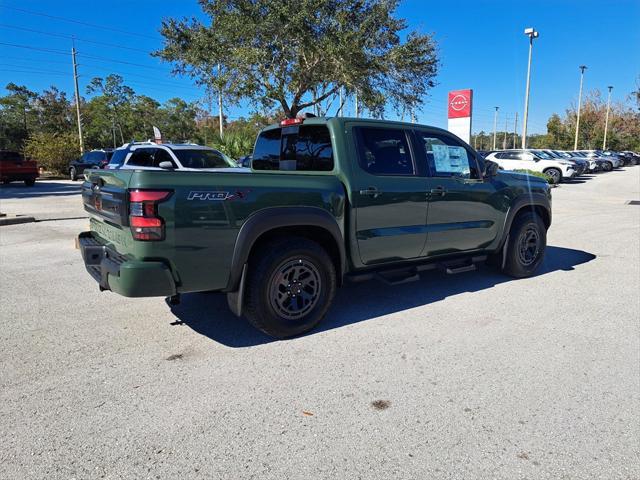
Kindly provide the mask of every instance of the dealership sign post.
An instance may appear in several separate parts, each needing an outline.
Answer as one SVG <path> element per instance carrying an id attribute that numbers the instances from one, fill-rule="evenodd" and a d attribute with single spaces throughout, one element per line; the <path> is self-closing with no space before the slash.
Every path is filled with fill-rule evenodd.
<path id="1" fill-rule="evenodd" d="M 448 95 L 448 130 L 466 142 L 470 144 L 471 136 L 472 102 L 473 91 L 469 89 L 462 90 L 450 91 Z"/>

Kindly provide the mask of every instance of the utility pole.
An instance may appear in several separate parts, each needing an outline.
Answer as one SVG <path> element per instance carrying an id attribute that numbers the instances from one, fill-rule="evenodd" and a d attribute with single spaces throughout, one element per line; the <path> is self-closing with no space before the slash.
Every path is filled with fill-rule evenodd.
<path id="1" fill-rule="evenodd" d="M 499 107 L 497 105 L 495 108 L 494 120 L 494 124 L 493 143 L 493 150 L 496 150 L 496 145 L 497 125 L 497 119 Z"/>
<path id="2" fill-rule="evenodd" d="M 528 64 L 526 85 L 525 100 L 524 111 L 522 140 L 521 147 L 522 149 L 526 148 L 527 125 L 528 119 L 528 107 L 529 103 L 530 83 L 531 66 L 532 54 L 533 40 L 539 36 L 539 32 L 536 31 L 533 27 L 529 27 L 524 30 L 524 34 L 529 37 L 529 49 Z"/>
<path id="3" fill-rule="evenodd" d="M 581 71 L 579 93 L 578 106 L 576 124 L 575 138 L 574 145 L 574 151 L 578 149 L 579 127 L 580 122 L 581 102 L 583 83 L 584 71 L 588 68 L 584 65 L 582 65 L 579 67 Z"/>
<path id="4" fill-rule="evenodd" d="M 607 142 L 608 123 L 610 108 L 611 94 L 613 87 L 614 86 L 608 86 L 608 94 L 607 107 L 605 121 L 605 126 L 603 144 L 602 150 L 606 150 Z"/>
<path id="5" fill-rule="evenodd" d="M 224 118 L 223 113 L 223 108 L 222 89 L 220 86 L 218 89 L 218 100 L 219 130 L 220 136 L 222 139 L 224 134 L 223 129 L 223 122 Z M 218 78 L 221 79 L 221 66 L 219 63 L 217 66 L 218 74 Z"/>
<path id="6" fill-rule="evenodd" d="M 76 113 L 77 117 L 77 121 L 79 140 L 80 153 L 82 154 L 84 151 L 84 145 L 83 138 L 81 117 L 80 108 L 80 102 L 78 82 L 77 66 L 76 57 L 76 53 L 75 46 L 72 38 L 72 59 L 74 80 L 75 92 Z"/>
<path id="7" fill-rule="evenodd" d="M 514 129 L 513 142 L 513 146 L 512 148 L 516 149 L 517 133 L 517 128 L 518 116 L 518 112 L 515 113 Z"/>
<path id="8" fill-rule="evenodd" d="M 503 145 L 502 149 L 505 150 L 506 150 L 507 133 L 508 125 L 508 119 L 506 115 L 505 118 L 505 127 L 503 141 Z"/>

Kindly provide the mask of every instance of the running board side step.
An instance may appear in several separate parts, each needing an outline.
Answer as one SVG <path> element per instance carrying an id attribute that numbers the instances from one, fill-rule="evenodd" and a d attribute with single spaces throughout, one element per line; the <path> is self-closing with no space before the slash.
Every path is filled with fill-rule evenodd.
<path id="1" fill-rule="evenodd" d="M 470 264 L 468 265 L 463 265 L 455 267 L 453 266 L 449 267 L 445 267 L 444 271 L 448 274 L 457 274 L 477 270 L 477 268 L 475 264 Z"/>
<path id="2" fill-rule="evenodd" d="M 420 277 L 416 269 L 406 270 L 375 273 L 375 278 L 390 286 L 400 285 L 411 282 L 418 281 Z"/>
<path id="3" fill-rule="evenodd" d="M 432 261 L 406 267 L 378 270 L 371 270 L 364 272 L 351 273 L 344 278 L 350 282 L 360 282 L 375 279 L 379 280 L 389 285 L 399 285 L 419 280 L 421 272 L 432 270 L 439 270 L 449 274 L 457 274 L 477 270 L 476 265 L 487 261 L 487 255 L 478 255 L 461 259 L 452 259 L 448 261 Z"/>

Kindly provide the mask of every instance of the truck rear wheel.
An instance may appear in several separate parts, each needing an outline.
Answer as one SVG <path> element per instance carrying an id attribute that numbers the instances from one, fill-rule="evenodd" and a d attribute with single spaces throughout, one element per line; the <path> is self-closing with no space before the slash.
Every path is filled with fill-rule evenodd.
<path id="1" fill-rule="evenodd" d="M 325 250 L 318 244 L 305 238 L 288 237 L 274 240 L 261 247 L 249 265 L 245 294 L 244 313 L 247 318 L 256 328 L 273 337 L 284 338 L 301 334 L 313 328 L 322 320 L 330 306 L 336 290 L 336 274 L 333 262 Z"/>
<path id="2" fill-rule="evenodd" d="M 35 178 L 32 178 L 24 180 L 25 185 L 30 187 L 35 185 Z"/>
<path id="3" fill-rule="evenodd" d="M 523 278 L 532 276 L 543 261 L 546 247 L 546 228 L 541 218 L 535 212 L 528 212 L 518 216 L 515 220 L 511 228 L 507 249 L 504 269 L 504 273 L 516 278 Z"/>

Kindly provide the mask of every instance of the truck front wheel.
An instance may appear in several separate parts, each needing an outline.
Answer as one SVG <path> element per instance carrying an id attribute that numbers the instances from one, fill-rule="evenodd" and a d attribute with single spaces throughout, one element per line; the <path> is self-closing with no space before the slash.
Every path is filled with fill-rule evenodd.
<path id="1" fill-rule="evenodd" d="M 515 219 L 509 234 L 509 239 L 505 260 L 504 273 L 516 278 L 523 278 L 532 276 L 543 261 L 546 247 L 546 229 L 542 220 L 539 215 L 533 212 L 527 212 L 520 215 Z"/>
<path id="2" fill-rule="evenodd" d="M 332 260 L 325 250 L 318 244 L 305 238 L 297 237 L 276 239 L 260 246 L 260 250 L 254 253 L 249 263 L 244 306 L 244 313 L 247 318 L 256 328 L 273 337 L 284 338 L 301 334 L 313 328 L 322 320 L 330 306 L 336 290 L 336 271 Z"/>

